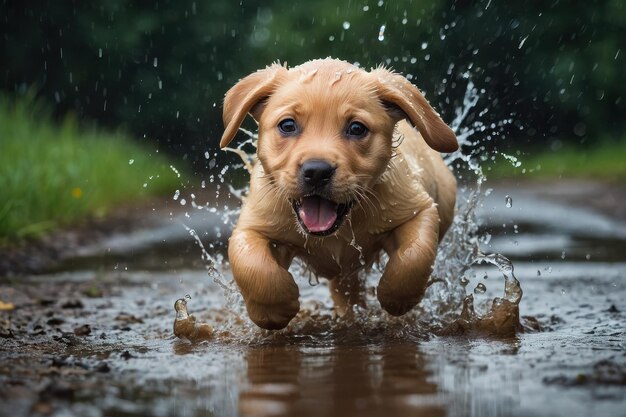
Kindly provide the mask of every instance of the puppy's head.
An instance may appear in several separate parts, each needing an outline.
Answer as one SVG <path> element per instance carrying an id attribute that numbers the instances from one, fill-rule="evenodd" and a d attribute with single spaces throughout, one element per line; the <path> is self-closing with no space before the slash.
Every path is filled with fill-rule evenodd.
<path id="1" fill-rule="evenodd" d="M 385 69 L 378 69 L 367 72 L 343 61 L 324 59 L 309 62 L 291 69 L 276 64 L 245 77 L 226 94 L 224 105 L 224 118 L 225 130 L 220 145 L 224 148 L 232 140 L 247 114 L 251 114 L 259 125 L 258 157 L 270 182 L 276 187 L 281 197 L 289 200 L 304 231 L 312 235 L 323 236 L 331 234 L 337 230 L 355 202 L 368 196 L 369 189 L 385 170 L 392 154 L 392 140 L 395 124 L 402 119 L 408 119 L 421 133 L 425 140 L 432 148 L 441 152 L 455 151 L 458 146 L 454 135 L 415 87 L 404 78 Z"/>

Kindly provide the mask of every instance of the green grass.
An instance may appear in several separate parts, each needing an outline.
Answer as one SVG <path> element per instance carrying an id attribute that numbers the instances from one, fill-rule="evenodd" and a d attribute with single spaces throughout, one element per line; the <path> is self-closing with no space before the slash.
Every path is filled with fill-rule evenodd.
<path id="1" fill-rule="evenodd" d="M 13 100 L 0 95 L 0 245 L 14 244 L 28 238 L 36 237 L 89 216 L 101 216 L 117 205 L 124 204 L 157 194 L 172 191 L 179 182 L 165 157 L 150 152 L 121 133 L 112 133 L 80 128 L 75 118 L 69 115 L 59 124 L 53 123 L 46 106 L 30 97 Z"/>
<path id="2" fill-rule="evenodd" d="M 626 181 L 626 138 L 618 141 L 601 140 L 590 146 L 584 146 L 565 145 L 557 150 L 529 152 L 516 157 L 522 163 L 517 167 L 501 155 L 497 156 L 490 170 L 486 171 L 488 178 L 498 179 L 515 178 L 542 179 L 559 179 L 564 178 L 595 179 L 609 181 Z"/>

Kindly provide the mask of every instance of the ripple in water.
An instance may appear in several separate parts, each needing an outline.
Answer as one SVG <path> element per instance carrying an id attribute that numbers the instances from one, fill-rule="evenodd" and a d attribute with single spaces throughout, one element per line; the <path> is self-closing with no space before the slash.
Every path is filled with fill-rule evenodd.
<path id="1" fill-rule="evenodd" d="M 290 269 L 301 289 L 301 310 L 285 330 L 269 331 L 258 328 L 248 319 L 243 300 L 233 280 L 225 273 L 229 267 L 223 258 L 206 249 L 194 229 L 186 228 L 200 248 L 208 274 L 223 290 L 225 301 L 222 307 L 201 313 L 204 324 L 188 313 L 188 298 L 178 299 L 175 304 L 176 315 L 173 332 L 177 337 L 195 342 L 210 340 L 225 343 L 283 343 L 291 341 L 308 342 L 317 344 L 374 343 L 386 340 L 421 340 L 436 335 L 468 335 L 507 337 L 523 330 L 520 320 L 519 305 L 523 293 L 511 262 L 502 254 L 483 254 L 479 248 L 489 237 L 479 235 L 475 209 L 487 192 L 481 190 L 486 179 L 479 163 L 489 151 L 482 143 L 487 131 L 499 126 L 485 126 L 478 120 L 466 125 L 466 117 L 478 102 L 479 94 L 469 78 L 463 103 L 458 109 L 451 126 L 457 135 L 459 150 L 445 157 L 446 164 L 454 171 L 459 183 L 457 211 L 453 224 L 440 244 L 429 286 L 421 303 L 410 312 L 401 317 L 389 316 L 379 305 L 375 295 L 375 289 L 387 259 L 383 253 L 378 264 L 360 273 L 359 278 L 366 281 L 366 307 L 355 306 L 344 317 L 336 317 L 333 311 L 328 289 L 314 278 L 304 265 L 296 260 Z M 493 298 L 485 313 L 478 313 L 474 306 L 474 294 L 466 288 L 469 281 L 466 277 L 476 263 L 491 265 L 502 273 L 504 280 L 503 296 Z M 228 149 L 241 157 L 242 163 L 237 169 L 250 171 L 254 158 L 256 135 L 245 131 L 250 138 L 234 149 Z M 225 182 L 226 168 L 218 175 L 220 183 L 225 183 L 232 195 L 242 199 L 247 189 L 239 190 Z M 238 215 L 238 210 L 225 210 L 220 213 L 225 224 L 235 222 Z M 197 205 L 194 198 L 191 205 L 197 209 L 217 213 L 216 209 L 206 205 Z M 476 286 L 475 294 L 486 292 L 486 286 Z M 504 120 L 500 125 L 509 124 L 512 120 Z"/>

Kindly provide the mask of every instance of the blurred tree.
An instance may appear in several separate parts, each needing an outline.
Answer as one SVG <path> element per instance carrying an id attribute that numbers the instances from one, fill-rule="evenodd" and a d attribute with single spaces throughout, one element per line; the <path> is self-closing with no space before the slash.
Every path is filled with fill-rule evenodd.
<path id="1" fill-rule="evenodd" d="M 0 7 L 0 89 L 20 93 L 32 87 L 55 104 L 59 115 L 71 110 L 103 124 L 127 126 L 135 135 L 159 142 L 156 146 L 201 160 L 205 150 L 215 149 L 221 132 L 221 103 L 224 92 L 241 77 L 278 59 L 295 65 L 312 58 L 331 56 L 359 63 L 366 68 L 383 63 L 411 77 L 449 122 L 464 99 L 468 76 L 476 85 L 481 99 L 467 120 L 479 120 L 489 128 L 483 134 L 492 138 L 503 134 L 535 143 L 554 136 L 569 139 L 623 134 L 626 84 L 622 82 L 626 13 L 626 6 L 622 0 L 602 0 L 594 2 L 497 2 L 490 0 L 351 0 L 339 3 L 334 0 L 290 2 L 275 0 L 195 0 L 111 0 L 104 2 L 33 0 L 26 3 L 15 0 L 2 0 Z"/>

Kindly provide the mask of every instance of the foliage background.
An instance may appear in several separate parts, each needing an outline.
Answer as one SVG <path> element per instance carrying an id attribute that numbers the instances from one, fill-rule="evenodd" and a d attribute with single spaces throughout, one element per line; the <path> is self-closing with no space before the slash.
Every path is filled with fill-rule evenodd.
<path id="1" fill-rule="evenodd" d="M 104 1 L 0 0 L 0 89 L 19 96 L 34 88 L 39 96 L 53 104 L 57 118 L 72 111 L 80 117 L 113 127 L 123 126 L 139 139 L 204 165 L 203 152 L 215 150 L 221 133 L 221 101 L 226 90 L 243 76 L 278 59 L 295 65 L 311 58 L 331 56 L 358 63 L 367 68 L 384 63 L 411 77 L 449 122 L 463 97 L 468 75 L 482 92 L 476 112 L 487 109 L 485 115 L 471 114 L 470 119 L 480 117 L 486 124 L 511 119 L 505 130 L 492 133 L 495 140 L 504 135 L 509 146 L 544 145 L 555 140 L 589 144 L 600 138 L 605 141 L 623 137 L 625 123 L 624 43 L 626 39 L 626 3 L 621 0 L 575 1 L 526 1 L 522 2 L 454 0 L 327 0 L 288 2 L 276 0 L 112 0 Z"/>

